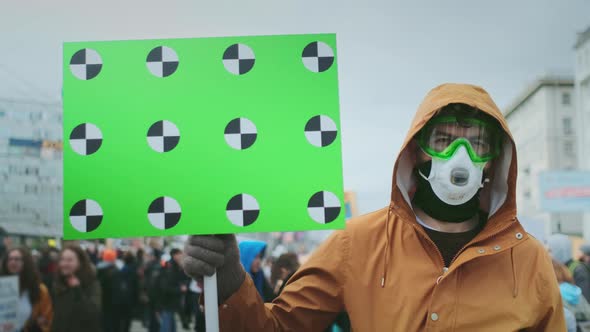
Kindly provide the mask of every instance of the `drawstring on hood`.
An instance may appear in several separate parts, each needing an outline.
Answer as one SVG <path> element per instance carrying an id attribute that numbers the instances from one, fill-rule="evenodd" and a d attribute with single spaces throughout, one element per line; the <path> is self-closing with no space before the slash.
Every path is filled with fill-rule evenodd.
<path id="1" fill-rule="evenodd" d="M 391 238 L 389 230 L 389 227 L 392 210 L 392 206 L 390 205 L 388 209 L 387 220 L 386 218 L 385 229 L 386 243 L 385 248 L 384 263 L 383 272 L 381 280 L 381 288 L 384 288 L 388 266 L 389 254 L 389 249 Z"/>
<path id="2" fill-rule="evenodd" d="M 516 298 L 518 294 L 518 283 L 516 271 L 516 267 L 514 259 L 514 248 L 511 248 L 510 251 L 511 265 L 512 269 L 513 285 L 513 297 Z"/>

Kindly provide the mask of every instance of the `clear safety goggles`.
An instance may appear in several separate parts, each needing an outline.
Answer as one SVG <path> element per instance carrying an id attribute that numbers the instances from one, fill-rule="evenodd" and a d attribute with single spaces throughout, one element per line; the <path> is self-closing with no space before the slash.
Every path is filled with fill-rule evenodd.
<path id="1" fill-rule="evenodd" d="M 437 117 L 429 121 L 421 131 L 416 136 L 418 144 L 423 151 L 432 157 L 448 160 L 452 157 L 460 146 L 464 146 L 473 162 L 486 162 L 498 156 L 501 150 L 501 137 L 499 129 L 492 123 L 476 118 L 459 118 L 453 115 Z"/>

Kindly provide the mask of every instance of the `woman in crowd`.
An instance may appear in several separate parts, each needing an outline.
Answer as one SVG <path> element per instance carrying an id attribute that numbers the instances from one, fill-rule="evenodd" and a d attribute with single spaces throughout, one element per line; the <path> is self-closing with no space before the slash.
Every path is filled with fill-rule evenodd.
<path id="1" fill-rule="evenodd" d="M 2 264 L 0 270 L 0 275 L 5 276 L 18 276 L 19 282 L 19 298 L 17 316 L 17 325 L 14 330 L 26 332 L 49 332 L 52 321 L 53 313 L 51 299 L 47 287 L 41 283 L 39 275 L 33 261 L 32 256 L 28 250 L 24 248 L 19 247 L 8 250 L 5 256 L 2 260 Z"/>
<path id="2" fill-rule="evenodd" d="M 77 246 L 67 246 L 60 252 L 58 271 L 55 281 L 54 288 L 54 311 L 55 313 L 51 332 L 101 332 L 101 316 L 100 312 L 101 304 L 101 294 L 100 285 L 96 277 L 95 272 L 85 251 Z"/>
<path id="3" fill-rule="evenodd" d="M 275 296 L 278 296 L 291 276 L 296 272 L 300 265 L 299 260 L 297 254 L 293 253 L 285 253 L 280 256 L 273 265 L 270 280 L 271 278 L 271 285 L 273 285 L 273 289 Z"/>

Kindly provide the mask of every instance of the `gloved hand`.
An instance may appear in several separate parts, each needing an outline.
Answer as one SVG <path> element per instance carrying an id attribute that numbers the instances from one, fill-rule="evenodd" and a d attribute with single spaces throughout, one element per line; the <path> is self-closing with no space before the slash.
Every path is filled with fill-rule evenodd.
<path id="1" fill-rule="evenodd" d="M 234 234 L 227 234 L 223 235 L 198 235 L 190 236 L 185 245 L 185 254 L 183 265 L 186 274 L 194 279 L 199 280 L 204 276 L 210 276 L 217 271 L 218 300 L 220 304 L 225 302 L 231 295 L 237 291 L 245 279 L 246 273 L 239 260 L 239 250 L 237 244 L 236 238 Z"/>

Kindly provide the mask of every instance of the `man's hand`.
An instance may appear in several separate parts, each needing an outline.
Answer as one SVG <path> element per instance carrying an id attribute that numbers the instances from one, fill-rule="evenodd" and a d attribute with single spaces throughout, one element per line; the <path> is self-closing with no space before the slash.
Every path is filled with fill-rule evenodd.
<path id="1" fill-rule="evenodd" d="M 243 282 L 246 274 L 239 260 L 239 252 L 235 235 L 231 234 L 225 235 L 200 235 L 190 236 L 185 246 L 185 255 L 183 263 L 185 273 L 198 281 L 204 276 L 211 276 L 217 271 L 217 277 L 218 297 L 219 303 L 225 302 L 233 293 L 237 291 Z"/>

